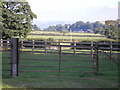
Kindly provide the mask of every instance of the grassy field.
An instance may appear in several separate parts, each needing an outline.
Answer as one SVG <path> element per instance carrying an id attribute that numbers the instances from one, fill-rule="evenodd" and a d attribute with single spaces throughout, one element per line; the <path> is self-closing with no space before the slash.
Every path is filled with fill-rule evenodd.
<path id="1" fill-rule="evenodd" d="M 27 38 L 33 38 L 33 39 L 37 38 L 42 39 L 40 38 L 45 39 L 50 39 L 48 38 L 57 39 L 64 39 L 62 40 L 67 39 L 71 39 L 72 40 L 73 39 L 77 41 L 113 41 L 113 39 L 109 39 L 99 34 L 89 33 L 83 33 L 77 32 L 79 33 L 74 32 L 70 33 L 66 33 L 66 35 L 84 35 L 87 37 L 82 36 L 84 37 L 70 36 L 56 36 L 58 35 L 54 36 L 56 35 L 50 36 L 48 35 L 47 37 L 46 35 L 44 36 L 44 34 L 53 34 L 63 35 L 63 33 L 51 31 L 31 31 L 30 34 L 43 34 L 43 35 L 28 35 Z M 96 36 L 98 37 L 95 37 Z"/>
<path id="2" fill-rule="evenodd" d="M 40 36 L 34 35 L 30 35 L 26 38 L 34 38 L 32 39 L 37 38 L 41 38 L 46 39 L 50 38 L 57 39 L 75 39 L 82 40 L 86 40 L 90 41 L 91 39 L 91 41 L 96 40 L 111 40 L 105 37 L 78 37 L 64 36 Z"/>
<path id="3" fill-rule="evenodd" d="M 62 35 L 64 34 L 60 32 L 50 31 L 31 31 L 30 34 L 57 34 Z M 71 33 L 69 32 L 64 35 L 85 35 L 98 36 L 102 36 L 100 34 L 88 33 L 83 33 L 77 32 L 73 32 Z"/>
<path id="4" fill-rule="evenodd" d="M 9 72 L 7 71 L 3 71 L 3 88 L 117 88 L 118 86 L 118 69 L 116 65 L 106 57 L 102 54 L 100 54 L 99 65 L 99 72 L 98 74 L 84 73 L 56 73 L 52 72 L 52 73 L 45 72 L 39 73 L 41 72 L 21 72 L 19 75 L 19 77 L 10 77 Z M 27 53 L 23 53 L 20 55 L 20 59 L 24 59 L 23 58 L 26 60 L 20 60 L 19 63 L 21 65 L 44 65 L 55 66 L 59 66 L 59 61 L 49 61 L 27 60 L 26 59 L 39 58 L 43 59 L 58 60 L 58 55 L 52 54 L 37 54 Z M 80 60 L 94 60 L 90 57 L 92 56 L 86 56 L 82 55 L 78 56 L 66 55 L 61 57 L 63 58 L 61 59 L 74 60 L 76 61 L 61 61 L 61 66 L 93 66 L 93 63 L 89 62 L 80 62 Z M 47 71 L 55 71 L 59 69 L 58 67 L 24 67 L 20 66 L 19 70 L 34 70 L 38 71 L 42 70 Z M 91 71 L 94 69 L 90 68 L 75 68 L 61 67 L 61 70 L 64 71 Z M 7 63 L 11 62 L 8 60 L 10 59 L 4 58 L 9 56 L 9 53 L 5 53 L 7 52 L 3 53 L 3 62 L 1 63 Z M 3 66 L 3 70 L 7 69 L 11 66 L 5 65 Z M 55 76 L 60 76 L 64 76 L 66 77 L 52 77 Z"/>

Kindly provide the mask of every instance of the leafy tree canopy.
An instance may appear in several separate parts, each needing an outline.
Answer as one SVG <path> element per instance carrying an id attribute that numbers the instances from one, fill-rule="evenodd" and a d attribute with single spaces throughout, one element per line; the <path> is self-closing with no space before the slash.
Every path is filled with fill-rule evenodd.
<path id="1" fill-rule="evenodd" d="M 31 30 L 32 26 L 31 28 L 31 25 L 33 18 L 37 18 L 37 16 L 32 12 L 30 7 L 28 3 L 29 2 L 27 2 L 24 0 L 21 1 L 23 2 L 17 2 L 20 0 L 13 0 L 9 2 L 8 0 L 2 0 L 4 1 L 0 1 L 0 6 L 1 14 L 0 12 L 1 16 L 1 20 L 2 24 L 1 22 L 0 25 L 2 25 L 1 29 L 0 30 L 2 30 L 2 38 L 4 39 L 11 38 L 15 36 L 26 37 Z"/>

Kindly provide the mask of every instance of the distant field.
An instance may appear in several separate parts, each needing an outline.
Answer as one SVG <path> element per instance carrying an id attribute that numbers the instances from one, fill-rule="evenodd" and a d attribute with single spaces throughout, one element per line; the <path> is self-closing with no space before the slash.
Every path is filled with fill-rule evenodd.
<path id="1" fill-rule="evenodd" d="M 31 31 L 30 34 L 59 34 L 63 35 L 64 34 L 60 32 L 50 31 Z M 85 35 L 98 36 L 102 36 L 99 34 L 89 33 L 85 33 L 75 32 L 71 32 L 73 33 L 67 32 L 69 33 L 65 33 L 65 35 Z"/>
<path id="2" fill-rule="evenodd" d="M 37 38 L 42 39 L 40 38 L 45 39 L 50 39 L 48 38 L 57 39 L 64 39 L 62 40 L 67 39 L 72 40 L 73 39 L 77 41 L 102 41 L 100 40 L 104 41 L 103 40 L 109 41 L 113 39 L 109 39 L 99 34 L 89 33 L 83 33 L 77 32 L 79 33 L 74 32 L 70 33 L 66 33 L 65 35 L 62 34 L 64 33 L 52 31 L 33 31 L 29 34 L 43 34 L 43 35 L 30 35 L 26 38 L 33 38 L 33 39 Z M 44 34 L 53 34 L 50 36 L 51 35 L 46 35 L 44 36 Z M 80 35 L 78 36 L 71 36 L 73 35 Z M 64 36 L 56 36 L 58 35 L 62 35 Z M 69 36 L 65 36 L 66 35 L 71 35 Z M 86 36 L 83 36 L 84 35 Z"/>

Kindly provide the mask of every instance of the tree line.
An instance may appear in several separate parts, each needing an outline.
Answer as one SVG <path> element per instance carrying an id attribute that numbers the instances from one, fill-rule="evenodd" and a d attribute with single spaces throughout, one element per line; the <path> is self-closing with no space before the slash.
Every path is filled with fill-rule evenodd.
<path id="1" fill-rule="evenodd" d="M 91 33 L 100 34 L 106 36 L 108 38 L 115 39 L 119 39 L 119 31 L 118 31 L 120 27 L 120 21 L 119 19 L 117 20 L 109 20 L 105 21 L 105 24 L 102 24 L 102 23 L 98 21 L 93 23 L 87 22 L 86 23 L 82 21 L 79 21 L 72 24 L 69 24 L 61 25 L 62 24 L 50 26 L 49 27 L 44 29 L 44 30 L 49 31 L 58 31 L 63 33 L 76 32 L 87 32 Z"/>

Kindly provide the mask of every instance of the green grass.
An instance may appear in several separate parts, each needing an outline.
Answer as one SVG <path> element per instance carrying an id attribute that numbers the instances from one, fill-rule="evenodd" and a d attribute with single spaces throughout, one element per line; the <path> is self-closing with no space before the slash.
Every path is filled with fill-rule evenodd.
<path id="1" fill-rule="evenodd" d="M 30 48 L 24 48 L 20 50 L 23 51 L 32 51 L 30 52 L 38 51 L 45 52 L 45 48 L 38 48 L 34 49 Z M 64 47 L 66 48 L 62 47 L 63 50 L 61 50 L 61 53 L 69 53 L 74 54 L 74 49 L 72 49 L 69 47 Z M 76 49 L 75 53 L 78 54 L 91 54 L 91 50 L 83 50 L 85 49 L 81 50 Z M 56 50 L 48 49 L 50 50 L 46 50 L 46 52 L 54 52 L 58 53 L 59 51 L 60 50 Z M 112 51 L 112 53 L 120 53 L 120 51 Z M 110 51 L 105 51 L 106 53 L 110 53 Z M 99 49 L 99 51 L 100 51 L 100 50 Z M 102 51 L 102 50 L 101 49 L 101 51 Z"/>
<path id="2" fill-rule="evenodd" d="M 70 39 L 83 40 L 93 41 L 96 40 L 111 40 L 105 37 L 78 37 L 64 36 L 40 36 L 34 35 L 30 35 L 28 36 L 26 37 L 29 38 L 34 38 L 32 39 L 36 38 L 49 39 L 49 38 L 58 39 Z"/>
<path id="3" fill-rule="evenodd" d="M 3 78 L 3 88 L 42 88 L 117 88 L 118 82 L 118 76 L 117 72 L 118 68 L 112 61 L 108 60 L 108 58 L 105 59 L 104 56 L 105 58 L 104 54 L 99 54 L 100 58 L 99 63 L 100 63 L 99 68 L 100 66 L 99 74 L 95 75 L 96 74 L 82 73 L 60 73 L 61 76 L 67 76 L 65 77 L 52 77 L 53 76 L 57 76 L 60 74 L 58 73 L 49 73 L 43 72 L 45 73 L 33 72 L 29 72 L 25 73 L 21 72 L 19 75 L 19 77 L 14 77 L 14 78 L 10 76 L 9 75 L 10 72 L 3 72 L 4 77 Z M 92 66 L 93 64 L 94 63 L 88 62 L 80 62 L 80 60 L 94 60 L 90 57 L 92 56 L 86 56 L 82 55 L 78 56 L 66 55 L 61 57 L 63 58 L 61 59 L 76 60 L 78 61 L 61 61 L 61 66 Z M 26 53 L 22 53 L 20 56 L 20 58 L 25 58 L 23 59 L 30 58 L 35 58 L 48 59 L 52 60 L 54 59 L 58 60 L 58 55 L 52 54 L 38 54 Z M 20 60 L 19 63 L 21 65 L 44 65 L 57 66 L 59 65 L 59 61 L 34 61 Z M 58 70 L 58 67 L 21 67 L 18 69 L 23 70 L 38 70 L 51 71 Z M 61 68 L 61 70 L 68 71 L 91 71 L 94 69 L 84 68 L 86 69 L 78 68 Z M 10 62 L 9 59 L 5 58 L 2 59 L 3 63 L 8 63 Z M 9 53 L 5 53 L 7 52 L 3 53 L 3 57 L 8 57 L 9 55 Z M 4 66 L 3 65 L 3 69 L 9 69 L 10 66 L 6 66 L 8 65 Z M 50 75 L 51 77 L 49 77 Z"/>

